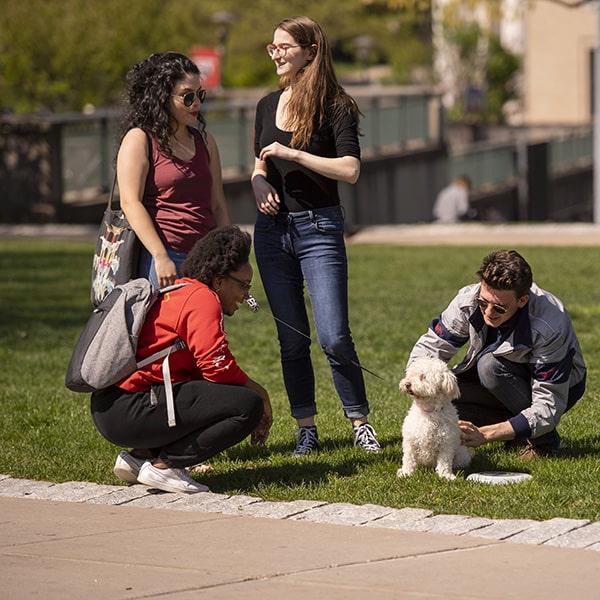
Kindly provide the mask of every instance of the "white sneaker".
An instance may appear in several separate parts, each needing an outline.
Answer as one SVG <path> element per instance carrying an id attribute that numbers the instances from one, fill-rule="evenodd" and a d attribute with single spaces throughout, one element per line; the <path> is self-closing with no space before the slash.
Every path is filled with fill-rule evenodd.
<path id="1" fill-rule="evenodd" d="M 146 459 L 140 459 L 133 456 L 129 453 L 123 450 L 119 454 L 116 459 L 113 469 L 113 471 L 116 477 L 125 482 L 133 484 L 137 483 L 137 478 L 141 467 L 144 463 Z"/>
<path id="2" fill-rule="evenodd" d="M 208 487 L 199 483 L 190 477 L 183 468 L 175 468 L 159 469 L 153 466 L 150 461 L 146 461 L 140 469 L 137 481 L 150 487 L 169 492 L 180 493 L 193 493 L 206 492 L 210 491 Z"/>

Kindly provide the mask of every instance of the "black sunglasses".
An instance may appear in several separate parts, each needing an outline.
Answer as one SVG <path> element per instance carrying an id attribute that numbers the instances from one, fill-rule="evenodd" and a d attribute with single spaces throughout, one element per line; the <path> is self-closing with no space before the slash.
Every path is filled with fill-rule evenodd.
<path id="1" fill-rule="evenodd" d="M 481 310 L 485 311 L 490 304 L 493 310 L 493 311 L 500 315 L 504 314 L 508 311 L 507 307 L 489 302 L 482 297 L 477 298 L 477 302 Z"/>
<path id="2" fill-rule="evenodd" d="M 201 90 L 187 92 L 182 95 L 173 95 L 182 99 L 184 106 L 188 107 L 192 106 L 197 96 L 200 103 L 204 103 L 206 96 L 206 90 L 200 89 Z"/>

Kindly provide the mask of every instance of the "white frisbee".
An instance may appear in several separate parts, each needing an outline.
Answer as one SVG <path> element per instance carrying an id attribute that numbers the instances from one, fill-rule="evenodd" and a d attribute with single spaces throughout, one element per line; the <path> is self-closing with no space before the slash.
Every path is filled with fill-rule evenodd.
<path id="1" fill-rule="evenodd" d="M 496 485 L 502 485 L 520 483 L 531 480 L 532 476 L 530 474 L 517 472 L 489 471 L 491 472 L 484 472 L 472 473 L 467 476 L 466 480 L 481 483 Z"/>

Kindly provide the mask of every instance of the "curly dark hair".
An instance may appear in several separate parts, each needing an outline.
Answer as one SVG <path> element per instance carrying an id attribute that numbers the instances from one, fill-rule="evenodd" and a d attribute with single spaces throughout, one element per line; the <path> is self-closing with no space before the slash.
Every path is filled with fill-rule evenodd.
<path id="1" fill-rule="evenodd" d="M 499 250 L 491 253 L 483 259 L 480 269 L 477 272 L 478 278 L 491 288 L 499 290 L 514 290 L 519 298 L 529 293 L 532 283 L 532 274 L 531 267 L 521 255 L 514 250 Z"/>
<path id="2" fill-rule="evenodd" d="M 236 271 L 248 262 L 251 248 L 251 236 L 236 226 L 227 226 L 213 230 L 195 243 L 182 265 L 182 276 L 193 278 L 210 286 L 215 276 L 224 276 L 232 271 Z"/>
<path id="3" fill-rule="evenodd" d="M 142 129 L 156 139 L 161 150 L 168 156 L 172 156 L 172 151 L 168 143 L 169 137 L 173 132 L 170 125 L 170 111 L 169 107 L 170 97 L 176 83 L 187 75 L 199 75 L 199 70 L 195 63 L 185 55 L 175 52 L 153 53 L 134 65 L 127 74 L 126 98 L 128 105 L 122 120 L 122 137 L 131 129 L 137 127 Z M 204 133 L 206 123 L 201 113 L 198 114 L 199 130 Z"/>

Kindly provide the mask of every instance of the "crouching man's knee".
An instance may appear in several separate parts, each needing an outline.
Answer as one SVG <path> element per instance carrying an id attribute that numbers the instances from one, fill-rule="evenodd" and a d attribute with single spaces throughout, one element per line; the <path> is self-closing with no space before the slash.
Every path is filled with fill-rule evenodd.
<path id="1" fill-rule="evenodd" d="M 491 352 L 483 355 L 477 362 L 477 370 L 479 379 L 482 385 L 487 389 L 491 391 L 497 387 L 500 380 L 510 373 L 499 359 L 497 359 Z"/>

